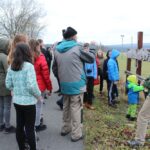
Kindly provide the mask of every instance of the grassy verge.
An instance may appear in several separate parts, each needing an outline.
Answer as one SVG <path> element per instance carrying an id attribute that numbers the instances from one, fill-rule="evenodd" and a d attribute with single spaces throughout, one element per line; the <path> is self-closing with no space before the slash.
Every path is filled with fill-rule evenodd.
<path id="1" fill-rule="evenodd" d="M 135 134 L 136 124 L 136 122 L 132 122 L 128 121 L 125 117 L 128 105 L 127 102 L 127 97 L 124 93 L 124 87 L 125 77 L 124 73 L 123 73 L 126 67 L 126 60 L 125 56 L 121 56 L 119 59 L 119 63 L 121 75 L 121 80 L 119 84 L 120 98 L 119 96 L 120 102 L 120 103 L 116 109 L 114 108 L 109 107 L 107 101 L 107 96 L 106 89 L 104 89 L 104 96 L 102 97 L 99 96 L 98 87 L 95 87 L 94 93 L 95 95 L 94 105 L 96 108 L 96 110 L 90 110 L 84 109 L 84 129 L 86 134 L 85 135 L 84 146 L 85 144 L 85 150 L 130 150 L 130 149 L 127 145 L 127 141 L 134 138 Z M 150 148 L 150 143 L 147 139 L 146 145 L 142 148 L 139 149 L 141 150 L 149 150 Z M 148 63 L 144 64 L 145 68 L 141 69 L 146 70 Z M 150 130 L 148 130 L 147 138 L 150 137 Z M 139 108 L 140 110 L 141 105 L 140 103 Z M 140 102 L 143 103 L 143 101 Z"/>

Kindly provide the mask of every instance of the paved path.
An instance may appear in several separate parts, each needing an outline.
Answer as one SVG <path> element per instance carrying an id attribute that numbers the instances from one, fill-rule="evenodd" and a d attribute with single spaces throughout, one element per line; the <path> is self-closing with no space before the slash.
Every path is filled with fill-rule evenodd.
<path id="1" fill-rule="evenodd" d="M 38 150 L 83 150 L 83 141 L 79 141 L 74 143 L 70 141 L 70 135 L 68 135 L 64 137 L 60 136 L 60 131 L 62 123 L 62 112 L 56 104 L 57 99 L 59 99 L 58 95 L 56 94 L 52 94 L 52 96 L 50 96 L 48 100 L 45 101 L 46 104 L 44 106 L 44 121 L 48 128 L 47 129 L 47 130 L 40 132 L 36 133 L 39 138 L 39 140 L 37 144 L 38 146 Z M 16 141 L 15 134 L 5 134 L 2 132 L 0 132 L 0 150 L 18 150 L 18 147 Z M 15 113 L 13 105 L 12 107 L 12 113 L 11 122 L 15 127 Z M 51 78 L 53 82 L 53 89 L 54 91 L 57 90 L 57 84 L 56 79 L 52 76 Z"/>

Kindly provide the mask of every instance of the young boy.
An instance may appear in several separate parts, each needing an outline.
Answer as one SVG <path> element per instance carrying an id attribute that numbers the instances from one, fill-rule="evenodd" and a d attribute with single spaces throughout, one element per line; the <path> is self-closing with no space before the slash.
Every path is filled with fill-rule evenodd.
<path id="1" fill-rule="evenodd" d="M 126 118 L 127 118 L 131 121 L 135 121 L 136 119 L 137 105 L 139 101 L 139 92 L 145 89 L 144 88 L 143 86 L 139 86 L 137 82 L 137 77 L 134 75 L 130 75 L 129 77 L 128 75 L 127 82 L 128 96 L 128 100 L 129 106 L 127 112 Z"/>

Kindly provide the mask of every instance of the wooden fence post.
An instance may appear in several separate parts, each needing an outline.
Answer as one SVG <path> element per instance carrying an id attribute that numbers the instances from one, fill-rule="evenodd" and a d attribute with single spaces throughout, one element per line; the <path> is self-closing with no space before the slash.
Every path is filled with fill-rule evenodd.
<path id="1" fill-rule="evenodd" d="M 138 50 L 142 48 L 143 48 L 143 32 L 138 32 Z M 137 65 L 138 65 L 136 70 L 136 74 L 141 75 L 142 61 L 140 60 L 135 60 L 137 61 Z"/>

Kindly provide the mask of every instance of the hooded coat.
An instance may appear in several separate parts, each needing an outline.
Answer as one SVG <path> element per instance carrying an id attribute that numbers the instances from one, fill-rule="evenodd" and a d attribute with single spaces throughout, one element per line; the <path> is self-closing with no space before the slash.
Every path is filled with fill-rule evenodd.
<path id="1" fill-rule="evenodd" d="M 121 53 L 117 50 L 113 49 L 109 60 L 108 61 L 107 65 L 108 69 L 108 78 L 109 80 L 115 82 L 113 81 L 118 81 L 119 79 L 119 72 L 118 65 L 116 59 L 120 54 Z"/>
<path id="2" fill-rule="evenodd" d="M 138 104 L 139 100 L 139 92 L 145 89 L 143 88 L 145 87 L 137 85 L 137 79 L 135 75 L 131 75 L 127 78 L 127 82 L 128 96 L 128 103 L 131 104 Z"/>
<path id="3" fill-rule="evenodd" d="M 11 94 L 9 90 L 7 88 L 6 90 L 5 81 L 8 67 L 7 58 L 7 51 L 9 43 L 9 41 L 4 39 L 0 39 L 0 96 L 10 96 Z"/>
<path id="4" fill-rule="evenodd" d="M 61 91 L 63 94 L 70 95 L 74 95 L 84 93 L 86 90 L 86 76 L 84 70 L 84 63 L 93 63 L 95 59 L 95 50 L 91 50 L 90 52 L 86 52 L 82 50 L 82 48 L 76 41 L 72 40 L 65 40 L 61 42 L 56 46 L 56 49 L 54 53 L 54 57 L 55 61 L 54 62 L 54 66 L 57 67 L 59 80 L 60 80 Z"/>

